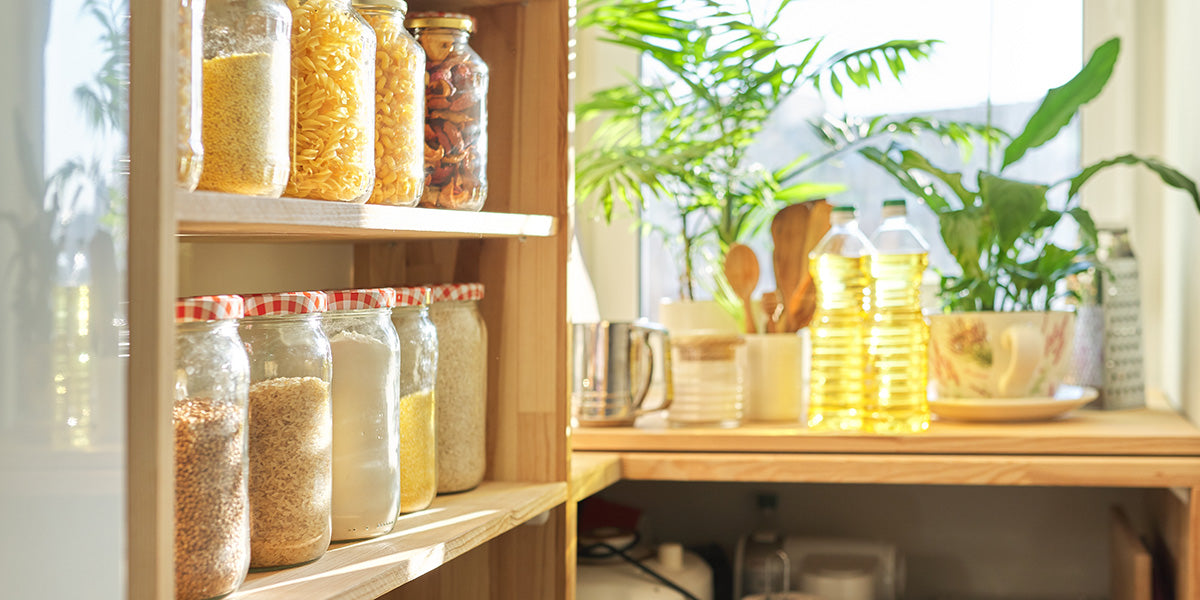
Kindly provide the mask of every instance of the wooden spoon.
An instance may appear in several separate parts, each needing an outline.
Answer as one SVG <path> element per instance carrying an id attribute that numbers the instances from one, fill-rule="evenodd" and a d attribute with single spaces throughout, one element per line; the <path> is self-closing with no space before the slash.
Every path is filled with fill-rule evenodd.
<path id="1" fill-rule="evenodd" d="M 830 228 L 830 216 L 833 208 L 824 200 L 808 201 L 809 211 L 806 231 L 802 244 L 802 256 L 798 260 L 802 267 L 802 276 L 792 296 L 785 299 L 785 309 L 789 331 L 795 331 L 808 325 L 816 309 L 815 287 L 811 275 L 808 256 Z"/>
<path id="2" fill-rule="evenodd" d="M 765 313 L 764 330 L 767 333 L 779 333 L 781 325 L 780 320 L 783 314 L 783 305 L 780 300 L 778 291 L 771 290 L 763 293 L 761 301 L 763 312 Z"/>
<path id="3" fill-rule="evenodd" d="M 754 314 L 751 309 L 751 296 L 758 283 L 760 272 L 758 261 L 756 256 L 752 249 L 744 245 L 736 243 L 730 246 L 725 258 L 724 273 L 730 285 L 742 302 L 744 308 L 746 333 L 756 333 Z"/>
<path id="4" fill-rule="evenodd" d="M 774 245 L 773 254 L 774 271 L 780 302 L 788 303 L 803 277 L 807 263 L 806 251 L 804 245 L 805 237 L 807 233 L 810 208 L 809 203 L 788 205 L 777 212 L 771 223 L 771 233 Z M 795 331 L 788 322 L 788 314 L 786 310 L 781 322 L 781 331 Z"/>

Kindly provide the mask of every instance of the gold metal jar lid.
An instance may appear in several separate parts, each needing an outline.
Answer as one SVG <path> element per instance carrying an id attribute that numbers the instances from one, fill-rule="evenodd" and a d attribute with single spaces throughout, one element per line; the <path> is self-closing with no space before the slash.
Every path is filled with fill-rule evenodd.
<path id="1" fill-rule="evenodd" d="M 356 8 L 382 8 L 395 10 L 406 14 L 408 7 L 406 0 L 353 0 L 353 6 Z"/>
<path id="2" fill-rule="evenodd" d="M 419 12 L 411 14 L 406 21 L 406 26 L 410 28 L 427 28 L 434 27 L 458 29 L 470 33 L 474 31 L 474 20 L 471 16 L 460 13 L 436 12 Z"/>

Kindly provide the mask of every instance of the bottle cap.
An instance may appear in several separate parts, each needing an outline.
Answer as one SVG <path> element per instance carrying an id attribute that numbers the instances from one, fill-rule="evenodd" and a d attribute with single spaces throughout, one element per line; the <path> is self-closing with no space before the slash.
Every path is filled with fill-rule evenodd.
<path id="1" fill-rule="evenodd" d="M 473 17 L 461 13 L 439 12 L 418 12 L 409 15 L 405 25 L 409 28 L 449 28 L 462 30 L 470 33 L 474 32 L 475 23 Z"/>
<path id="2" fill-rule="evenodd" d="M 894 206 L 898 206 L 902 207 L 906 206 L 906 201 L 903 199 L 888 199 L 883 202 L 883 207 Z"/>
<path id="3" fill-rule="evenodd" d="M 176 311 L 176 322 L 180 323 L 189 322 L 200 322 L 242 318 L 244 314 L 244 303 L 242 297 L 235 295 L 212 295 L 177 299 L 175 307 Z"/>
<path id="4" fill-rule="evenodd" d="M 408 6 L 406 0 L 354 0 L 352 5 L 356 8 L 384 8 L 398 11 L 403 14 L 407 12 Z"/>

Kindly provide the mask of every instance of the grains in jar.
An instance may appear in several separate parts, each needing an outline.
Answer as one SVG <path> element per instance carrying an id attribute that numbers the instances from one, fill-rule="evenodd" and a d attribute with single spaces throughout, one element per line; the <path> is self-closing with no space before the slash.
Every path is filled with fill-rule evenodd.
<path id="1" fill-rule="evenodd" d="M 477 307 L 484 291 L 481 283 L 434 286 L 433 301 L 430 307 L 430 317 L 436 328 L 438 343 L 438 356 L 435 390 L 437 433 L 437 476 L 439 493 L 464 491 L 479 485 L 486 472 L 487 352 L 487 331 Z"/>

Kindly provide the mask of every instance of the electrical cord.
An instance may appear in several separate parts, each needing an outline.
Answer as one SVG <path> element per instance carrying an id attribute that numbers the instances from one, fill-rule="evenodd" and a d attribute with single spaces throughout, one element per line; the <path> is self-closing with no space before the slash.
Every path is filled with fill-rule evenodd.
<path id="1" fill-rule="evenodd" d="M 640 534 L 632 532 L 633 540 L 619 548 L 606 542 L 600 542 L 578 546 L 578 554 L 585 558 L 608 558 L 612 556 L 618 556 L 678 593 L 688 600 L 699 600 L 696 596 L 626 553 L 640 541 Z"/>

